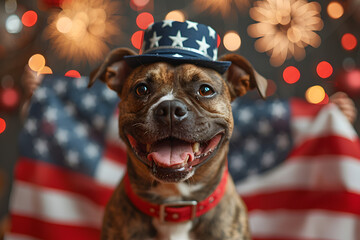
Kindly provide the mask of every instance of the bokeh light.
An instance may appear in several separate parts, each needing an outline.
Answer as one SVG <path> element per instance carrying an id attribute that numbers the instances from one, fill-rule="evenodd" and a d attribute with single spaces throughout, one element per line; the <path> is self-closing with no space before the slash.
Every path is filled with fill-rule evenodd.
<path id="1" fill-rule="evenodd" d="M 342 71 L 338 73 L 335 79 L 335 85 L 334 85 L 337 91 L 342 91 L 346 93 L 350 96 L 356 98 L 360 97 L 360 69 L 353 67 L 355 68 L 349 69 L 346 71 Z"/>
<path id="2" fill-rule="evenodd" d="M 346 50 L 350 51 L 354 49 L 357 45 L 357 39 L 353 34 L 349 33 L 346 33 L 342 36 L 341 41 L 342 47 Z"/>
<path id="3" fill-rule="evenodd" d="M 217 34 L 217 45 L 218 49 L 221 43 L 221 38 L 219 34 Z"/>
<path id="4" fill-rule="evenodd" d="M 134 33 L 131 38 L 131 42 L 133 46 L 137 49 L 140 49 L 141 48 L 143 39 L 144 31 L 138 31 Z"/>
<path id="5" fill-rule="evenodd" d="M 142 29 L 147 29 L 149 25 L 153 24 L 154 23 L 154 19 L 153 15 L 147 12 L 143 12 L 138 15 L 136 19 L 137 26 Z"/>
<path id="6" fill-rule="evenodd" d="M 324 79 L 329 77 L 331 76 L 333 72 L 333 68 L 331 64 L 330 63 L 326 61 L 323 61 L 319 63 L 316 68 L 316 73 L 317 71 L 318 76 Z"/>
<path id="7" fill-rule="evenodd" d="M 225 34 L 223 39 L 223 43 L 226 49 L 230 51 L 235 51 L 239 49 L 241 45 L 241 39 L 238 33 L 234 31 L 230 31 Z"/>
<path id="8" fill-rule="evenodd" d="M 318 85 L 316 85 L 307 89 L 306 93 L 305 94 L 306 100 L 310 103 L 317 104 L 323 101 L 325 97 L 326 94 L 324 88 Z"/>
<path id="9" fill-rule="evenodd" d="M 52 74 L 53 72 L 51 68 L 47 66 L 44 66 L 42 69 L 37 72 L 37 75 L 44 74 Z"/>
<path id="10" fill-rule="evenodd" d="M 37 21 L 38 17 L 37 13 L 34 11 L 30 10 L 26 12 L 23 15 L 21 20 L 23 24 L 24 25 L 28 27 L 31 27 L 35 25 Z"/>
<path id="11" fill-rule="evenodd" d="M 284 69 L 283 74 L 283 78 L 286 83 L 291 84 L 295 83 L 296 82 L 300 79 L 300 72 L 296 67 L 292 66 L 288 66 L 288 67 Z"/>
<path id="12" fill-rule="evenodd" d="M 150 1 L 151 0 L 131 0 L 130 2 L 130 6 L 136 11 L 138 11 L 144 8 Z"/>
<path id="13" fill-rule="evenodd" d="M 34 71 L 36 72 L 42 69 L 45 65 L 45 59 L 43 55 L 39 54 L 33 54 L 35 55 L 31 56 L 28 62 L 29 67 Z"/>
<path id="14" fill-rule="evenodd" d="M 6 128 L 6 123 L 4 119 L 2 118 L 0 118 L 0 134 L 4 132 Z"/>
<path id="15" fill-rule="evenodd" d="M 11 109 L 16 107 L 18 105 L 19 101 L 19 95 L 18 91 L 13 88 L 7 88 L 2 91 L 1 97 L 1 101 L 4 107 Z"/>
<path id="16" fill-rule="evenodd" d="M 14 34 L 18 33 L 22 30 L 23 26 L 21 21 L 19 17 L 17 15 L 13 14 L 7 18 L 5 23 L 5 27 L 8 33 Z"/>
<path id="17" fill-rule="evenodd" d="M 327 7 L 327 12 L 330 17 L 334 19 L 337 19 L 343 16 L 344 12 L 344 8 L 343 7 L 339 2 L 333 1 L 329 3 Z"/>
<path id="18" fill-rule="evenodd" d="M 330 99 L 329 98 L 328 94 L 325 92 L 325 96 L 323 100 L 317 104 L 328 104 Z"/>
<path id="19" fill-rule="evenodd" d="M 64 76 L 75 78 L 81 78 L 81 76 L 79 72 L 75 70 L 70 70 L 64 74 L 66 75 Z"/>
<path id="20" fill-rule="evenodd" d="M 56 23 L 56 27 L 59 32 L 64 33 L 69 33 L 71 31 L 72 25 L 72 21 L 69 17 L 63 16 L 64 17 L 59 17 L 59 18 Z"/>
<path id="21" fill-rule="evenodd" d="M 175 10 L 170 12 L 165 16 L 165 20 L 171 20 L 175 21 L 184 22 L 185 20 L 185 16 L 183 12 L 179 10 Z"/>

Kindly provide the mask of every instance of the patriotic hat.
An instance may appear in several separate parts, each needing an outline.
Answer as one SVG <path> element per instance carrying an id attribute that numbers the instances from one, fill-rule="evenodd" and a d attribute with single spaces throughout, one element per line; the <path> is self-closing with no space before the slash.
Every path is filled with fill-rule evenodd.
<path id="1" fill-rule="evenodd" d="M 191 63 L 199 66 L 211 68 L 222 74 L 226 71 L 231 64 L 229 61 L 216 61 L 218 52 L 217 43 L 217 35 L 214 29 L 205 25 L 190 21 L 180 22 L 168 20 L 163 20 L 163 21 L 152 24 L 145 31 L 140 55 L 131 55 L 123 57 L 130 66 L 135 67 L 146 64 L 163 61 L 173 64 Z"/>

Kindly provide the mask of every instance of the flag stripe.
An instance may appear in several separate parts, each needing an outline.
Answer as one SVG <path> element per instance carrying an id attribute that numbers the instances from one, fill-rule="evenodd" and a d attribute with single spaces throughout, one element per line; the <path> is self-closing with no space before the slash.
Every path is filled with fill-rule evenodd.
<path id="1" fill-rule="evenodd" d="M 38 238 L 34 238 L 29 236 L 20 234 L 9 233 L 5 236 L 5 240 L 39 240 Z"/>
<path id="2" fill-rule="evenodd" d="M 258 176 L 251 177 L 244 181 L 236 184 L 237 191 L 243 196 L 255 194 L 260 192 L 267 193 L 275 191 L 291 190 L 342 190 L 345 188 L 350 192 L 360 193 L 360 167 L 358 160 L 348 157 L 344 157 L 340 160 L 335 156 L 317 156 L 315 157 L 304 157 L 298 160 L 293 160 L 288 162 L 265 174 Z"/>
<path id="3" fill-rule="evenodd" d="M 66 239 L 87 240 L 96 240 L 100 239 L 100 229 L 96 228 L 86 227 L 74 225 L 65 225 L 53 223 L 50 222 L 28 217 L 16 215 L 11 215 L 12 224 L 11 225 L 11 231 L 16 233 L 26 235 L 45 240 L 62 240 Z"/>
<path id="4" fill-rule="evenodd" d="M 360 142 L 359 139 L 354 140 L 354 141 L 347 138 L 336 136 L 328 136 L 324 137 L 320 137 L 313 139 L 309 139 L 305 141 L 290 153 L 289 157 L 290 159 L 294 157 L 303 156 L 310 156 L 329 155 L 348 156 L 352 157 L 358 161 L 360 161 L 360 148 L 354 148 L 354 144 L 360 146 Z"/>
<path id="5" fill-rule="evenodd" d="M 111 160 L 119 164 L 126 165 L 127 159 L 127 154 L 125 148 L 124 150 L 124 146 L 122 146 L 116 143 L 111 142 L 107 142 L 105 149 L 104 157 L 109 160 Z"/>
<path id="6" fill-rule="evenodd" d="M 27 158 L 20 158 L 17 164 L 15 172 L 16 178 L 18 180 L 26 182 L 30 182 L 36 185 L 48 188 L 51 188 L 81 195 L 91 200 L 100 205 L 105 205 L 111 196 L 113 189 L 100 184 L 94 179 L 83 174 L 67 170 L 63 168 L 44 162 L 31 160 Z"/>
<path id="7" fill-rule="evenodd" d="M 324 107 L 323 105 L 315 104 L 309 104 L 309 103 L 299 99 L 292 99 L 291 101 L 290 99 L 291 110 L 290 108 L 291 114 L 291 115 L 294 119 L 297 118 L 302 117 L 315 118 L 318 113 Z"/>
<path id="8" fill-rule="evenodd" d="M 98 182 L 107 186 L 110 188 L 115 188 L 117 184 L 119 184 L 120 180 L 121 180 L 125 173 L 126 169 L 125 165 L 119 164 L 118 163 L 108 159 L 109 158 L 105 158 L 100 161 L 95 173 L 95 178 L 96 178 Z"/>
<path id="9" fill-rule="evenodd" d="M 246 204 L 249 212 L 256 210 L 288 209 L 295 210 L 318 209 L 343 212 L 360 215 L 360 195 L 345 191 L 323 191 L 290 190 L 286 191 L 274 192 L 267 194 L 259 194 L 251 196 L 244 196 L 242 197 Z"/>
<path id="10" fill-rule="evenodd" d="M 47 188 L 40 187 L 36 185 L 23 182 L 17 180 L 14 184 L 13 189 L 13 195 L 10 208 L 13 214 L 16 214 L 26 216 L 51 222 L 55 222 L 65 224 L 73 224 L 79 226 L 86 226 L 99 227 L 101 224 L 101 220 L 103 215 L 104 207 L 95 204 L 90 200 L 79 195 Z"/>
<path id="11" fill-rule="evenodd" d="M 334 212 L 315 210 L 306 211 L 276 210 L 271 211 L 254 211 L 249 216 L 250 227 L 252 230 L 252 234 L 255 239 L 267 239 L 268 236 L 271 239 L 312 239 L 343 240 L 358 240 L 357 234 L 360 227 L 360 221 L 359 217 L 351 214 L 338 213 Z"/>
<path id="12" fill-rule="evenodd" d="M 291 123 L 291 127 L 293 134 L 295 146 L 302 143 L 308 139 L 334 135 L 339 136 L 353 140 L 358 139 L 357 133 L 353 128 L 350 123 L 346 118 L 335 105 L 330 104 L 323 107 L 322 108 L 317 115 L 315 120 L 308 116 L 296 117 L 292 119 Z"/>

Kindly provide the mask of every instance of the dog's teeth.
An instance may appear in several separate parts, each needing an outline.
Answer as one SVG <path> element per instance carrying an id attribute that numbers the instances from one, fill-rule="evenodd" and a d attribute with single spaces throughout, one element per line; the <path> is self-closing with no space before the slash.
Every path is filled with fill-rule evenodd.
<path id="1" fill-rule="evenodd" d="M 197 142 L 193 144 L 192 149 L 193 147 L 193 152 L 195 153 L 199 152 L 200 148 L 200 143 Z"/>
<path id="2" fill-rule="evenodd" d="M 189 159 L 189 155 L 187 155 L 185 160 L 184 163 L 187 163 Z"/>
<path id="3" fill-rule="evenodd" d="M 146 151 L 149 152 L 150 152 L 151 148 L 151 146 L 152 145 L 148 144 L 146 146 Z"/>

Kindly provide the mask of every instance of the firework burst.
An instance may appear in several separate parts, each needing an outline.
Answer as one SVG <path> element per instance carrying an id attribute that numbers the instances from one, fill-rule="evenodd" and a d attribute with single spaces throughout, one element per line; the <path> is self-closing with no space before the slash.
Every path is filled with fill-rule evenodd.
<path id="1" fill-rule="evenodd" d="M 61 11 L 55 13 L 49 17 L 49 24 L 45 31 L 45 35 L 49 38 L 55 49 L 58 53 L 60 57 L 77 62 L 85 60 L 91 63 L 100 58 L 109 50 L 108 44 L 114 36 L 119 35 L 120 31 L 118 27 L 119 23 L 117 23 L 118 18 L 115 14 L 119 8 L 119 3 L 106 0 L 79 0 L 75 1 L 64 1 L 61 7 Z"/>
<path id="2" fill-rule="evenodd" d="M 245 8 L 250 6 L 250 0 L 194 0 L 194 4 L 195 8 L 201 11 L 205 11 L 208 10 L 213 13 L 220 13 L 224 16 L 227 16 L 230 12 L 234 4 L 238 8 L 236 9 L 242 10 Z"/>
<path id="3" fill-rule="evenodd" d="M 318 47 L 321 42 L 319 35 L 314 32 L 322 30 L 323 23 L 320 17 L 320 12 L 321 8 L 319 3 L 315 2 L 308 2 L 305 0 L 263 0 L 254 2 L 254 7 L 250 9 L 250 17 L 259 22 L 248 26 L 248 34 L 255 38 L 259 38 L 255 43 L 255 48 L 260 52 L 267 52 L 270 56 L 270 63 L 275 66 L 279 66 L 283 64 L 285 60 L 293 57 L 297 60 L 302 60 L 305 56 L 305 47 L 309 45 L 313 47 Z"/>

